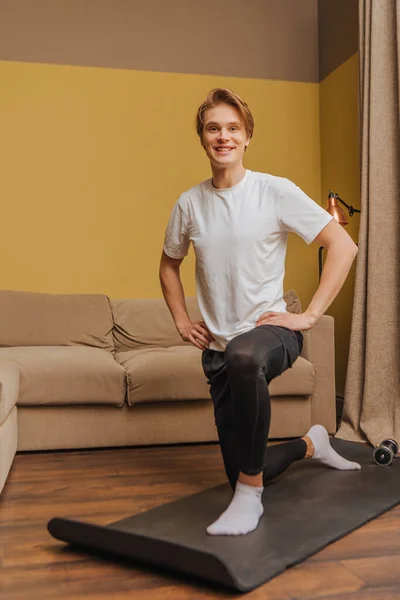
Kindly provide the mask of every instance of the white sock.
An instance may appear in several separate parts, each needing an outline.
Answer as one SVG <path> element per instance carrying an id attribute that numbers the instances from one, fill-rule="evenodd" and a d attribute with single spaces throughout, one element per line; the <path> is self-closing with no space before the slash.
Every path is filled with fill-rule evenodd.
<path id="1" fill-rule="evenodd" d="M 215 535 L 237 535 L 249 533 L 257 528 L 260 519 L 264 511 L 261 499 L 264 487 L 257 487 L 245 484 L 237 481 L 235 489 L 234 495 L 228 507 L 215 522 L 208 526 L 206 530 L 208 534 Z"/>
<path id="2" fill-rule="evenodd" d="M 352 462 L 339 455 L 332 447 L 329 440 L 329 435 L 326 429 L 321 424 L 317 424 L 312 426 L 306 435 L 310 438 L 316 451 L 311 458 L 316 459 L 325 464 L 339 470 L 356 470 L 361 469 L 361 465 L 355 462 Z"/>

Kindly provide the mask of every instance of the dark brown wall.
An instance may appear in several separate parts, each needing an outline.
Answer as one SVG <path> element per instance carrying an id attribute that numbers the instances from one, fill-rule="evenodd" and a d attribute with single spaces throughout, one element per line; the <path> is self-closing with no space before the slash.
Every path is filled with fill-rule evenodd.
<path id="1" fill-rule="evenodd" d="M 0 0 L 0 60 L 50 63 L 144 70 L 311 82 L 318 82 L 357 51 L 358 27 L 357 20 L 358 0 L 201 0 L 80 0 Z"/>
<path id="2" fill-rule="evenodd" d="M 37 62 L 202 74 L 268 79 L 277 79 L 314 82 L 318 80 L 318 30 L 317 0 L 197 0 L 1 0 L 0 33 L 0 60 Z"/>
<path id="3" fill-rule="evenodd" d="M 358 50 L 358 0 L 318 0 L 318 27 L 319 49 L 319 80 L 321 81 L 334 70 L 344 62 Z"/>

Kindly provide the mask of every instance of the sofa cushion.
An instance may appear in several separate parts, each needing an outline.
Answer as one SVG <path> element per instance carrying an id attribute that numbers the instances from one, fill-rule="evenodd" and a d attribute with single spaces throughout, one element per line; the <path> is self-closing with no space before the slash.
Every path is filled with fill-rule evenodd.
<path id="1" fill-rule="evenodd" d="M 60 346 L 81 345 L 104 349 L 108 351 L 114 351 L 112 331 L 113 323 L 111 308 L 107 296 L 99 294 L 54 294 L 0 290 L 0 347 L 23 346 Z"/>
<path id="2" fill-rule="evenodd" d="M 194 346 L 189 342 L 183 341 L 176 328 L 174 321 L 164 298 L 110 300 L 114 321 L 114 327 L 113 332 L 116 351 L 121 351 L 149 347 L 159 347 Z M 198 321 L 203 320 L 196 297 L 187 297 L 185 301 L 188 314 L 192 321 Z M 288 312 L 301 312 L 301 303 L 294 290 L 289 290 L 284 296 Z"/>
<path id="3" fill-rule="evenodd" d="M 164 298 L 152 298 L 149 299 L 110 300 L 114 323 L 113 335 L 116 351 L 120 351 L 146 347 L 193 346 L 190 342 L 183 341 L 176 328 L 172 317 Z M 185 299 L 188 314 L 192 320 L 203 320 L 195 297 Z"/>
<path id="4" fill-rule="evenodd" d="M 115 353 L 115 360 L 124 367 L 127 373 L 127 400 L 129 405 L 144 402 L 159 401 L 194 400 L 209 399 L 208 385 L 201 364 L 201 351 L 192 345 L 187 347 L 175 346 L 168 348 L 147 348 Z"/>
<path id="5" fill-rule="evenodd" d="M 115 356 L 116 361 L 126 369 L 127 375 L 127 399 L 129 405 L 145 402 L 159 401 L 194 400 L 202 400 L 210 398 L 208 383 L 201 364 L 201 351 L 192 345 L 188 347 L 176 346 L 168 348 L 149 348 L 118 352 Z M 315 367 L 302 357 L 298 357 L 293 366 L 271 382 L 269 386 L 270 394 L 274 396 L 308 396 L 313 392 L 316 374 Z"/>
<path id="6" fill-rule="evenodd" d="M 315 388 L 316 380 L 316 368 L 309 361 L 299 355 L 291 368 L 289 368 L 280 375 L 272 380 L 268 387 L 271 396 L 277 397 L 282 396 L 302 396 L 307 397 L 312 394 Z"/>
<path id="7" fill-rule="evenodd" d="M 295 291 L 291 289 L 284 293 L 283 298 L 286 304 L 286 310 L 291 313 L 295 313 L 297 314 L 302 312 L 302 307 L 300 299 Z"/>
<path id="8" fill-rule="evenodd" d="M 0 348 L 0 364 L 4 358 L 16 364 L 20 372 L 19 395 L 17 406 L 22 406 L 88 404 L 101 404 L 121 406 L 124 402 L 126 390 L 126 377 L 124 369 L 115 361 L 113 355 L 102 349 L 83 347 L 42 346 L 40 347 L 24 347 Z"/>
<path id="9" fill-rule="evenodd" d="M 19 393 L 19 370 L 17 365 L 11 361 L 5 360 L 0 360 L 0 427 L 11 412 L 17 402 Z"/>

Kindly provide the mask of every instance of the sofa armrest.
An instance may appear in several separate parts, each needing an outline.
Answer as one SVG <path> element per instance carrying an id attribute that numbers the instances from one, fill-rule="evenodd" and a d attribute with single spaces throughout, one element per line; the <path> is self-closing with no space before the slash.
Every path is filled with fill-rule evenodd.
<path id="1" fill-rule="evenodd" d="M 318 423 L 323 424 L 332 435 L 336 432 L 336 400 L 335 367 L 334 324 L 334 318 L 329 315 L 322 315 L 315 325 L 310 329 L 303 332 L 304 341 L 301 356 L 310 362 L 316 368 L 316 383 L 314 391 L 311 397 L 311 421 L 312 425 Z"/>
<path id="2" fill-rule="evenodd" d="M 0 362 L 0 427 L 6 419 L 18 401 L 19 393 L 20 374 L 18 366 L 12 361 L 1 359 Z"/>
<path id="3" fill-rule="evenodd" d="M 1 359 L 0 362 L 0 494 L 2 491 L 16 453 L 17 447 L 17 412 L 16 405 L 19 395 L 19 390 L 20 374 L 18 366 L 12 361 Z"/>

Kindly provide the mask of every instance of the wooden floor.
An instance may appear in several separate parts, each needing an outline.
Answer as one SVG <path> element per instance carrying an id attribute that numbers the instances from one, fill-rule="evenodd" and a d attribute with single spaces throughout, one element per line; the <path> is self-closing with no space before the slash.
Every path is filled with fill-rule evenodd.
<path id="1" fill-rule="evenodd" d="M 92 599 L 184 600 L 243 597 L 243 595 L 215 588 L 192 578 L 174 577 L 170 573 L 116 563 L 74 552 L 48 534 L 45 523 L 54 515 L 64 515 L 101 524 L 105 524 L 222 483 L 225 479 L 218 446 L 214 444 L 205 445 L 118 449 L 91 451 L 17 454 L 0 502 L 0 600 L 69 600 Z M 246 598 L 268 600 L 310 599 L 321 598 L 332 600 L 385 600 L 400 599 L 400 506 L 385 514 L 248 594 Z"/>

